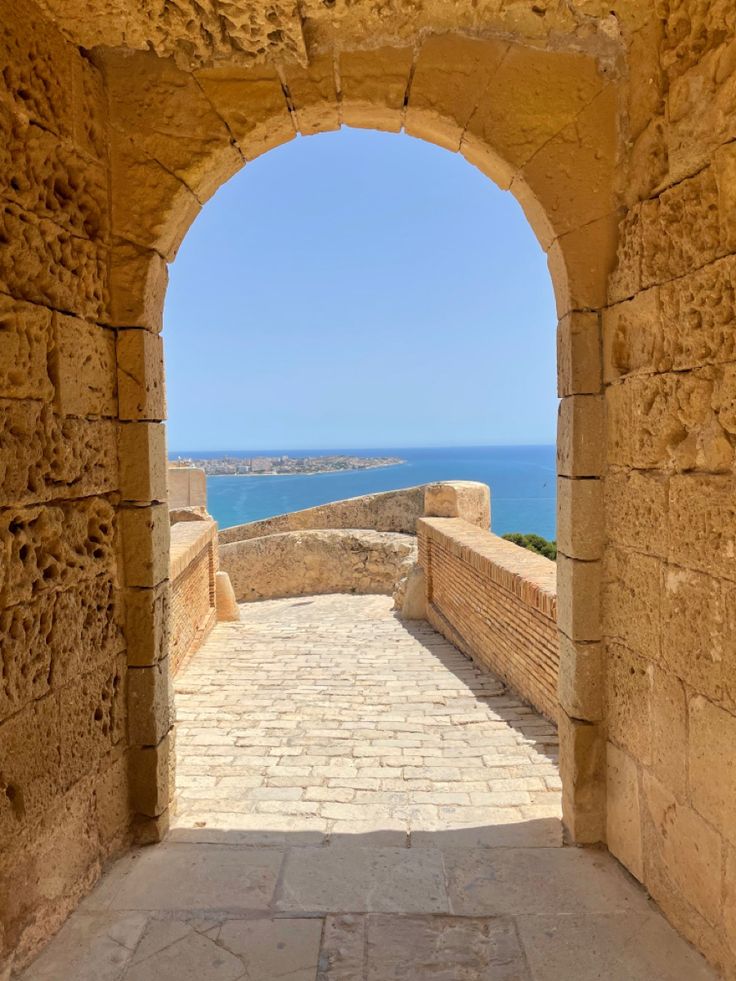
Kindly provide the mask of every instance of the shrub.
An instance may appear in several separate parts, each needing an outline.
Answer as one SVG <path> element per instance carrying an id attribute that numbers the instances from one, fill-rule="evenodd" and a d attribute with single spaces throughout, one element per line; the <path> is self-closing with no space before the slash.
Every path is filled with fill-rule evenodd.
<path id="1" fill-rule="evenodd" d="M 554 561 L 557 556 L 557 546 L 555 541 L 550 541 L 536 534 L 510 533 L 502 536 L 506 540 L 543 556 Z"/>

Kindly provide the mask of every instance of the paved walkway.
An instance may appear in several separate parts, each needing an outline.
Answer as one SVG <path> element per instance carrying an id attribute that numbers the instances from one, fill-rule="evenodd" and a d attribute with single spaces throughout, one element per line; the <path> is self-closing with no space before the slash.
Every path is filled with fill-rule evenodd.
<path id="1" fill-rule="evenodd" d="M 401 624 L 383 597 L 330 596 L 244 605 L 241 624 L 221 624 L 177 678 L 179 811 L 168 842 L 132 853 L 117 863 L 25 976 L 26 981 L 553 981 L 712 981 L 714 975 L 669 926 L 637 884 L 606 853 L 562 846 L 554 730 L 488 674 L 482 674 L 425 624 Z"/>

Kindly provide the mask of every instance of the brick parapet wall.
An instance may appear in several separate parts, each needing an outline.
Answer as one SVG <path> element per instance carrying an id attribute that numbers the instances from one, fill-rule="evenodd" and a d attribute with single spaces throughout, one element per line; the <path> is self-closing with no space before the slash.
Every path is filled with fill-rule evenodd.
<path id="1" fill-rule="evenodd" d="M 559 670 L 559 646 L 557 628 L 556 565 L 552 562 L 459 519 L 426 518 L 418 522 L 419 560 L 425 571 L 427 587 L 427 614 L 431 624 L 465 653 L 497 674 L 546 716 L 554 720 L 558 717 L 557 683 Z"/>
<path id="2" fill-rule="evenodd" d="M 216 620 L 215 579 L 218 565 L 217 552 L 217 524 L 213 521 L 181 522 L 173 526 L 171 532 L 170 575 L 172 586 L 172 596 L 170 620 L 171 636 L 170 644 L 171 672 L 175 674 L 187 656 L 195 651 L 201 644 Z"/>

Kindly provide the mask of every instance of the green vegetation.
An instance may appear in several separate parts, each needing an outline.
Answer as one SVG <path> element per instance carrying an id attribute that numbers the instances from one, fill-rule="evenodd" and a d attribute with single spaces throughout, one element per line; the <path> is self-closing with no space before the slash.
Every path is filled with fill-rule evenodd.
<path id="1" fill-rule="evenodd" d="M 529 534 L 511 533 L 501 536 L 506 540 L 513 542 L 515 544 L 528 549 L 549 559 L 556 560 L 557 554 L 557 546 L 555 541 L 550 541 L 536 534 Z"/>

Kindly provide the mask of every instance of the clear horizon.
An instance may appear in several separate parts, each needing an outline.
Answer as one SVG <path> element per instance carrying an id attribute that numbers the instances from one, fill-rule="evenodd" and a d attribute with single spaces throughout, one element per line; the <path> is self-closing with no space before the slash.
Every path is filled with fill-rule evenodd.
<path id="1" fill-rule="evenodd" d="M 237 449 L 231 448 L 167 449 L 168 456 L 202 453 L 248 453 L 269 455 L 269 453 L 304 452 L 330 453 L 341 452 L 364 452 L 382 450 L 467 449 L 479 449 L 539 447 L 555 447 L 555 441 L 549 442 L 507 443 L 477 444 L 473 443 L 397 445 L 385 444 L 371 446 L 297 447 L 293 446 L 254 448 L 246 447 Z"/>
<path id="2" fill-rule="evenodd" d="M 217 192 L 192 226 L 171 269 L 164 319 L 170 445 L 212 447 L 243 445 L 254 452 L 284 445 L 293 449 L 548 445 L 554 442 L 557 410 L 555 353 L 556 311 L 546 259 L 518 203 L 458 155 L 403 135 L 344 129 L 338 132 L 296 139 L 250 163 Z"/>

